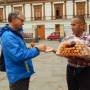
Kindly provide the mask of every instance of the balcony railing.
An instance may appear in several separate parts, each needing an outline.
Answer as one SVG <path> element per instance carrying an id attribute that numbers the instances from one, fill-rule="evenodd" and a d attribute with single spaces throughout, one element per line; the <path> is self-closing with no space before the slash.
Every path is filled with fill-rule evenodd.
<path id="1" fill-rule="evenodd" d="M 49 16 L 39 17 L 38 19 L 35 17 L 26 17 L 25 19 L 26 23 L 28 21 L 42 21 L 55 20 L 64 20 L 71 19 L 75 16 L 71 15 L 66 15 L 59 18 L 56 18 L 56 16 Z M 85 19 L 89 19 L 90 18 L 90 14 L 86 14 L 85 16 L 84 14 Z M 7 19 L 2 19 L 1 17 L 0 21 L 1 23 L 6 22 L 7 22 Z"/>
<path id="2" fill-rule="evenodd" d="M 11 3 L 12 5 L 12 3 L 25 2 L 44 2 L 51 1 L 49 2 L 55 1 L 59 1 L 57 0 L 0 0 L 0 4 L 6 4 Z M 60 0 L 62 1 L 64 0 Z"/>

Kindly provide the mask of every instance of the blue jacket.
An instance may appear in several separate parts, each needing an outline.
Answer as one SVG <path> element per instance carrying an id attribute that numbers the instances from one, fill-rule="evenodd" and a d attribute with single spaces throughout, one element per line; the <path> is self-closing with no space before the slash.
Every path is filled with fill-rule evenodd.
<path id="1" fill-rule="evenodd" d="M 13 30 L 9 27 L 5 26 L 6 27 L 2 27 L 4 28 L 1 30 L 5 32 L 1 35 L 2 47 L 4 56 L 6 71 L 8 78 L 8 79 L 10 83 L 14 83 L 19 80 L 22 79 L 31 77 L 31 76 L 34 72 L 32 61 L 31 59 L 39 55 L 39 50 L 36 48 L 27 48 L 26 44 L 25 43 L 22 38 L 21 38 L 10 30 Z"/>

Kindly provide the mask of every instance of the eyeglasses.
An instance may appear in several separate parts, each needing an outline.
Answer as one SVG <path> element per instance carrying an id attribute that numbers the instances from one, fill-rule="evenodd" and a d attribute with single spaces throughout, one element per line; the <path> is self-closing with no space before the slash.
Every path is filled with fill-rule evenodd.
<path id="1" fill-rule="evenodd" d="M 24 19 L 17 17 L 17 19 L 18 19 L 22 22 L 24 22 Z"/>

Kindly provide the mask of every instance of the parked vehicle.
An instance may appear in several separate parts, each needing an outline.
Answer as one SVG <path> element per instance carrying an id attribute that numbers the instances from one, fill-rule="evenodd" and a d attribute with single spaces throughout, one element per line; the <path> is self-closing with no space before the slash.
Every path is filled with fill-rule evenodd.
<path id="1" fill-rule="evenodd" d="M 60 32 L 54 32 L 50 34 L 47 38 L 49 40 L 55 40 L 60 39 Z"/>

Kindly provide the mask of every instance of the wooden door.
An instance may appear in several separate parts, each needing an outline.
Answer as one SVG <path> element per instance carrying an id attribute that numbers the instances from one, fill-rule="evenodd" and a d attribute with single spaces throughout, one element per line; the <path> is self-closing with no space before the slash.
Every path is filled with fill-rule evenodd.
<path id="1" fill-rule="evenodd" d="M 45 26 L 43 25 L 38 25 L 38 37 L 42 40 L 46 39 L 45 38 Z"/>
<path id="2" fill-rule="evenodd" d="M 55 32 L 60 32 L 60 24 L 56 24 L 55 27 Z"/>

